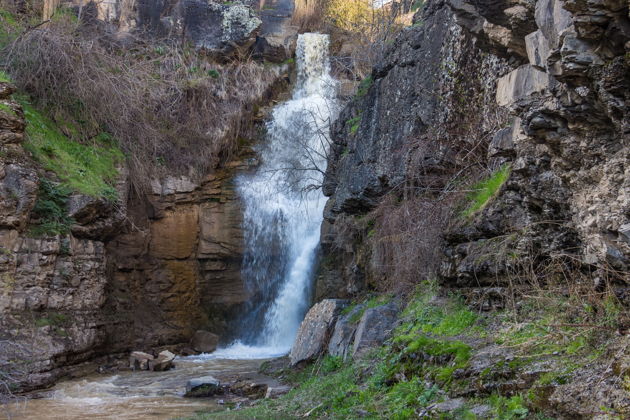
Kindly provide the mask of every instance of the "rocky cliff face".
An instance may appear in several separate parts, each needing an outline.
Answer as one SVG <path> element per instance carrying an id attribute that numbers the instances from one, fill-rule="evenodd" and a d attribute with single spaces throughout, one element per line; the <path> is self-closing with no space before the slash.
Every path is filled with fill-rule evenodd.
<path id="1" fill-rule="evenodd" d="M 185 40 L 198 49 L 217 57 L 226 58 L 241 54 L 276 62 L 281 62 L 292 56 L 298 31 L 287 23 L 293 11 L 293 0 L 276 0 L 223 2 L 211 0 L 172 0 L 159 2 L 146 0 L 137 1 L 127 0 L 119 0 L 106 2 L 58 1 L 50 1 L 51 5 L 61 3 L 79 10 L 84 14 L 111 25 L 122 39 L 131 33 L 142 34 L 147 32 L 161 38 L 165 38 Z"/>
<path id="2" fill-rule="evenodd" d="M 105 325 L 109 322 L 104 311 L 107 284 L 105 247 L 103 241 L 89 238 L 99 222 L 86 216 L 74 227 L 78 234 L 37 238 L 29 234 L 28 224 L 37 199 L 40 177 L 35 165 L 22 148 L 25 124 L 22 107 L 10 98 L 13 89 L 8 83 L 0 83 L 0 128 L 3 154 L 0 160 L 0 189 L 2 196 L 2 207 L 0 217 L 0 336 L 1 340 L 0 363 L 18 363 L 23 359 L 28 364 L 25 370 L 28 375 L 20 378 L 32 387 L 48 384 L 61 374 L 59 367 L 77 364 L 93 357 L 102 350 L 106 340 Z M 89 213 L 91 199 L 76 197 L 74 208 L 77 214 Z M 112 216 L 111 220 L 120 220 Z"/>
<path id="3" fill-rule="evenodd" d="M 627 3 L 619 2 L 588 3 L 555 1 L 474 3 L 453 1 L 429 1 L 415 25 L 402 33 L 372 74 L 372 85 L 365 95 L 354 99 L 335 125 L 333 151 L 323 190 L 329 197 L 323 229 L 324 262 L 318 283 L 319 297 L 344 297 L 378 281 L 379 275 L 369 241 L 347 236 L 360 219 L 378 207 L 389 193 L 401 196 L 401 185 L 426 192 L 448 189 L 448 179 L 439 175 L 456 171 L 465 174 L 481 166 L 496 168 L 508 164 L 512 173 L 495 198 L 471 217 L 459 217 L 456 211 L 438 235 L 444 240 L 440 272 L 446 284 L 470 287 L 501 283 L 516 269 L 499 249 L 511 249 L 514 255 L 537 261 L 561 254 L 577 259 L 583 270 L 598 272 L 601 280 L 613 271 L 627 272 L 630 255 L 627 234 L 630 211 L 628 196 L 628 43 L 630 39 Z"/>
<path id="4" fill-rule="evenodd" d="M 199 328 L 224 335 L 228 333 L 227 325 L 249 296 L 240 276 L 242 253 L 241 206 L 235 191 L 234 178 L 239 171 L 246 170 L 252 160 L 245 150 L 238 158 L 196 184 L 184 177 L 155 180 L 149 192 L 141 195 L 131 194 L 124 168 L 120 168 L 116 202 L 80 194 L 69 195 L 63 209 L 71 223 L 68 233 L 53 235 L 33 230 L 38 216 L 36 203 L 42 199 L 42 185 L 53 182 L 54 175 L 43 170 L 23 148 L 26 124 L 22 107 L 10 98 L 15 88 L 3 81 L 0 85 L 0 138 L 3 144 L 0 159 L 0 338 L 0 364 L 5 372 L 14 370 L 23 389 L 31 389 L 49 385 L 64 375 L 95 368 L 87 364 L 100 357 L 99 363 L 107 365 L 106 355 L 159 346 L 187 343 Z"/>

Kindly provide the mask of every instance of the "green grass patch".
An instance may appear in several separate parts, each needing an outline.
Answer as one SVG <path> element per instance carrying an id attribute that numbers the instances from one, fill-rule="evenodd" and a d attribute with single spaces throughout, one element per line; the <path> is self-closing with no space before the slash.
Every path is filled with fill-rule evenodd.
<path id="1" fill-rule="evenodd" d="M 0 8 L 0 48 L 4 47 L 14 40 L 17 35 L 21 30 L 21 26 L 15 16 L 10 12 L 4 9 Z"/>
<path id="2" fill-rule="evenodd" d="M 473 312 L 457 297 L 451 297 L 444 300 L 438 305 L 431 302 L 435 295 L 431 292 L 423 291 L 421 288 L 410 302 L 403 313 L 403 318 L 405 321 L 399 328 L 398 332 L 415 333 L 421 332 L 444 336 L 453 336 L 458 335 L 470 330 L 477 322 L 478 316 Z"/>
<path id="3" fill-rule="evenodd" d="M 373 83 L 374 82 L 372 76 L 370 75 L 363 79 L 358 86 L 356 96 L 359 98 L 363 97 L 367 94 Z"/>
<path id="4" fill-rule="evenodd" d="M 3 103 L 0 103 L 0 111 L 7 113 L 11 115 L 15 116 L 16 114 L 12 108 L 11 110 L 11 107 Z"/>
<path id="5" fill-rule="evenodd" d="M 55 183 L 45 178 L 41 178 L 37 201 L 33 210 L 33 216 L 38 220 L 37 224 L 31 226 L 30 231 L 32 235 L 37 237 L 47 235 L 64 235 L 68 234 L 74 221 L 67 215 L 66 206 L 70 191 L 66 186 Z"/>
<path id="6" fill-rule="evenodd" d="M 467 201 L 471 204 L 461 213 L 465 217 L 469 217 L 481 210 L 494 198 L 511 173 L 511 165 L 505 164 L 488 178 L 479 182 L 471 187 L 472 191 L 467 196 Z"/>
<path id="7" fill-rule="evenodd" d="M 529 410 L 526 406 L 525 400 L 521 395 L 513 396 L 509 398 L 497 395 L 492 395 L 489 399 L 490 404 L 492 407 L 495 415 L 494 419 L 499 420 L 514 420 L 527 418 L 529 414 Z"/>
<path id="8" fill-rule="evenodd" d="M 9 75 L 5 72 L 0 70 L 0 82 L 11 83 L 12 83 L 12 81 Z"/>
<path id="9" fill-rule="evenodd" d="M 50 326 L 60 327 L 68 322 L 68 316 L 64 314 L 56 313 L 50 313 L 46 317 L 40 318 L 35 321 L 35 324 L 37 327 Z"/>
<path id="10" fill-rule="evenodd" d="M 361 120 L 361 116 L 359 115 L 347 121 L 346 120 L 346 124 L 350 126 L 350 133 L 354 135 L 358 131 L 360 124 Z"/>
<path id="11" fill-rule="evenodd" d="M 79 192 L 94 197 L 102 197 L 115 201 L 117 194 L 113 185 L 118 175 L 117 164 L 123 160 L 124 156 L 111 137 L 103 133 L 91 139 L 85 144 L 73 141 L 61 133 L 57 124 L 45 116 L 23 97 L 19 99 L 24 109 L 27 122 L 25 147 L 44 168 L 54 172 L 70 190 Z"/>

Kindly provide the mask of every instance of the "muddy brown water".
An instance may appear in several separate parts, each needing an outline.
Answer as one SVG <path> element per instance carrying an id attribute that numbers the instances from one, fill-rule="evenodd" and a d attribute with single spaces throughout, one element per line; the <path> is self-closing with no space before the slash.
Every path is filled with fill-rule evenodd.
<path id="1" fill-rule="evenodd" d="M 183 398 L 187 380 L 196 377 L 211 375 L 220 378 L 239 376 L 255 375 L 264 360 L 235 360 L 180 358 L 176 360 L 176 368 L 165 372 L 153 372 L 145 371 L 135 372 L 127 371 L 104 375 L 97 375 L 61 382 L 52 389 L 47 398 L 25 400 L 6 406 L 0 406 L 0 419 L 23 420 L 78 420 L 105 419 L 144 420 L 165 420 L 191 416 L 197 412 L 221 407 L 219 398 L 196 399 Z"/>

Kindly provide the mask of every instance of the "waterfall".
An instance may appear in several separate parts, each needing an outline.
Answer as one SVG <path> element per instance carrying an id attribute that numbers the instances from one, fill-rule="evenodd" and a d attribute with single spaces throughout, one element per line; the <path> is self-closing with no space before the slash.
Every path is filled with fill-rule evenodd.
<path id="1" fill-rule="evenodd" d="M 245 251 L 242 274 L 252 296 L 248 310 L 239 321 L 239 340 L 229 347 L 217 352 L 217 356 L 230 357 L 260 357 L 283 354 L 290 350 L 301 322 L 309 305 L 314 261 L 319 240 L 325 200 L 320 188 L 326 166 L 330 124 L 336 113 L 336 81 L 331 77 L 328 54 L 329 42 L 328 35 L 308 33 L 299 36 L 296 50 L 298 78 L 291 99 L 275 107 L 267 127 L 267 141 L 259 150 L 261 163 L 253 174 L 243 175 L 237 179 L 238 189 L 244 204 Z"/>

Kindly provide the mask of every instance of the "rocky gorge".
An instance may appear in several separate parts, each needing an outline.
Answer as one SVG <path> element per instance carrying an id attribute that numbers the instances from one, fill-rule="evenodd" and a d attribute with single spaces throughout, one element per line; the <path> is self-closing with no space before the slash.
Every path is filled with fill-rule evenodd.
<path id="1" fill-rule="evenodd" d="M 207 418 L 455 418 L 626 418 L 630 412 L 628 327 L 630 251 L 630 131 L 628 111 L 630 35 L 629 3 L 621 1 L 526 0 L 498 1 L 427 0 L 388 44 L 332 125 L 322 190 L 326 198 L 312 302 L 285 364 L 265 372 L 297 387 L 292 393 L 234 413 L 207 414 Z M 63 377 L 84 375 L 99 366 L 111 369 L 132 350 L 169 350 L 187 355 L 194 332 L 205 329 L 231 340 L 233 323 L 260 294 L 243 282 L 243 204 L 235 183 L 236 177 L 258 167 L 257 143 L 265 107 L 286 90 L 299 27 L 290 25 L 293 3 L 137 2 L 68 3 L 64 6 L 90 14 L 122 42 L 141 28 L 158 37 L 186 38 L 196 52 L 220 63 L 251 56 L 274 67 L 261 94 L 251 98 L 244 115 L 255 124 L 240 136 L 238 151 L 199 178 L 179 173 L 154 178 L 143 192 L 132 187 L 124 159 L 115 159 L 116 175 L 109 180 L 115 199 L 71 191 L 56 200 L 58 177 L 32 153 L 33 110 L 9 80 L 0 81 L 0 315 L 0 365 L 12 364 L 22 392 L 49 386 Z M 42 202 L 57 203 L 70 220 L 69 231 L 44 235 L 33 230 L 45 219 Z M 357 46 L 331 31 L 334 58 L 343 63 L 345 51 Z M 47 11 L 60 5 L 46 2 Z"/>

